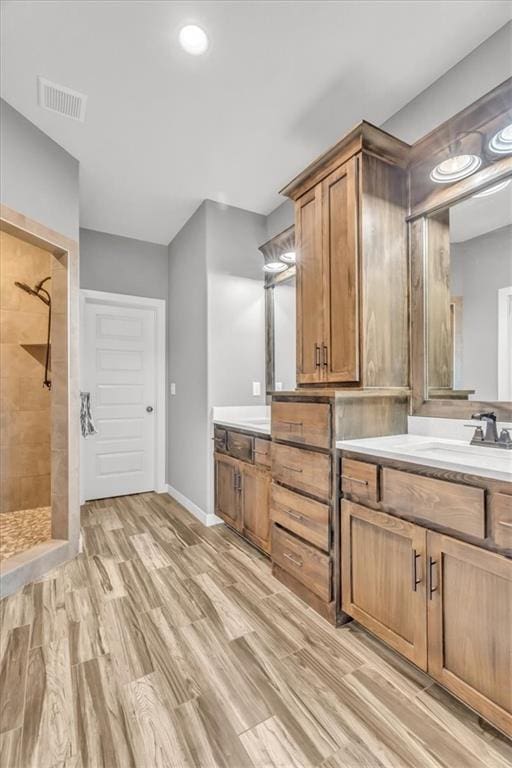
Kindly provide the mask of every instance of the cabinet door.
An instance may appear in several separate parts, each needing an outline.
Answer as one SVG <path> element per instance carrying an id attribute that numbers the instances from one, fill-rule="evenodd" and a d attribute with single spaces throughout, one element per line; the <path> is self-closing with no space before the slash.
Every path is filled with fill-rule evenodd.
<path id="1" fill-rule="evenodd" d="M 343 610 L 421 668 L 426 669 L 426 561 L 426 533 L 424 529 L 398 518 L 342 500 L 342 606 Z"/>
<path id="2" fill-rule="evenodd" d="M 228 457 L 215 455 L 215 508 L 216 514 L 224 520 L 228 525 L 234 527 L 237 531 L 241 531 L 241 510 L 240 497 L 241 491 L 240 462 Z"/>
<path id="3" fill-rule="evenodd" d="M 321 358 L 326 380 L 330 382 L 359 382 L 359 275 L 358 252 L 358 213 L 357 158 L 352 158 L 322 181 L 322 220 L 325 284 L 325 336 Z"/>
<path id="4" fill-rule="evenodd" d="M 297 268 L 296 286 L 297 299 L 297 383 L 314 383 L 323 380 L 323 369 L 321 363 L 322 346 L 324 338 L 324 282 L 321 227 L 321 187 L 319 185 L 301 197 L 296 204 L 296 234 Z"/>
<path id="5" fill-rule="evenodd" d="M 247 464 L 241 465 L 242 481 L 241 503 L 242 509 L 243 535 L 266 553 L 270 553 L 270 525 L 269 514 L 270 486 L 271 476 L 269 472 Z"/>
<path id="6" fill-rule="evenodd" d="M 510 736 L 512 736 L 512 560 L 440 534 L 428 532 L 429 579 L 428 590 L 428 672 L 457 696 Z"/>

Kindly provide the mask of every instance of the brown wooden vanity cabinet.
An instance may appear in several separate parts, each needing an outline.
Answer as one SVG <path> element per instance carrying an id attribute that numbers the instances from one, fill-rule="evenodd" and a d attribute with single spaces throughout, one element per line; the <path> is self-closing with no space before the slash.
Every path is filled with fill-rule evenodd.
<path id="1" fill-rule="evenodd" d="M 214 433 L 214 442 L 216 450 L 214 457 L 215 473 L 215 513 L 227 524 L 264 552 L 270 554 L 270 518 L 269 514 L 271 474 L 269 469 L 270 455 L 270 441 L 262 438 L 228 429 L 222 429 L 216 426 Z"/>
<path id="2" fill-rule="evenodd" d="M 409 146 L 364 121 L 281 191 L 295 201 L 296 220 L 295 227 L 297 259 L 297 380 L 299 385 L 324 383 L 365 387 L 399 387 L 408 385 L 408 281 L 406 227 L 406 162 Z"/>
<path id="3" fill-rule="evenodd" d="M 364 626 L 429 674 L 455 695 L 508 735 L 512 735 L 512 559 L 504 555 L 509 551 L 499 523 L 508 520 L 512 505 L 512 495 L 500 492 L 504 484 L 480 480 L 481 488 L 466 483 L 429 477 L 425 468 L 417 472 L 369 463 L 380 478 L 380 502 L 369 500 L 356 503 L 357 486 L 352 484 L 351 474 L 365 475 L 353 466 L 366 463 L 343 455 L 342 462 L 341 557 L 342 609 Z M 503 554 L 490 549 L 502 548 Z"/>

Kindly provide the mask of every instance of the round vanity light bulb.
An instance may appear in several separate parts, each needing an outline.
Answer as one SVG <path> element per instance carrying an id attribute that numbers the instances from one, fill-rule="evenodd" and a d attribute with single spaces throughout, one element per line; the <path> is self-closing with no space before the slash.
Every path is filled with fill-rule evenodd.
<path id="1" fill-rule="evenodd" d="M 499 154 L 507 154 L 512 152 L 512 124 L 510 124 L 496 133 L 489 142 L 489 147 L 492 152 Z"/>
<path id="2" fill-rule="evenodd" d="M 295 251 L 289 251 L 280 255 L 280 259 L 287 264 L 294 264 L 296 261 L 296 255 Z"/>
<path id="3" fill-rule="evenodd" d="M 287 265 L 280 261 L 273 262 L 269 262 L 263 265 L 263 270 L 270 273 L 278 273 L 283 271 L 287 269 Z"/>
<path id="4" fill-rule="evenodd" d="M 489 196 L 498 192 L 504 189 L 509 186 L 512 180 L 508 179 L 498 183 L 480 192 L 473 195 L 474 198 L 481 198 Z"/>
<path id="5" fill-rule="evenodd" d="M 481 158 L 475 155 L 469 154 L 464 154 L 451 157 L 434 167 L 430 174 L 431 180 L 437 183 L 450 183 L 466 177 L 475 172 L 481 166 Z"/>
<path id="6" fill-rule="evenodd" d="M 209 43 L 206 32 L 199 26 L 191 24 L 181 28 L 179 34 L 179 41 L 182 48 L 188 53 L 192 55 L 201 55 L 207 51 Z"/>

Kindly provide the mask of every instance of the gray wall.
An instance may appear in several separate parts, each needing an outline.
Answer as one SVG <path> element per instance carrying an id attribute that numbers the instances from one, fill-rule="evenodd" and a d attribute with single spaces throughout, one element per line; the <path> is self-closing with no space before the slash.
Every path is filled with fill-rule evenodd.
<path id="1" fill-rule="evenodd" d="M 238 208 L 206 201 L 206 237 L 208 284 L 208 352 L 209 406 L 259 405 L 265 402 L 264 298 L 262 265 L 264 260 L 257 247 L 266 239 L 266 217 Z M 261 397 L 252 396 L 252 381 L 259 381 L 261 385 Z"/>
<path id="2" fill-rule="evenodd" d="M 79 228 L 79 162 L 3 100 L 0 100 L 0 190 L 2 203 L 17 211 L 74 240 L 78 240 Z"/>
<path id="3" fill-rule="evenodd" d="M 294 204 L 292 200 L 287 199 L 267 216 L 267 221 L 266 225 L 267 229 L 267 240 L 272 238 L 294 224 Z"/>
<path id="4" fill-rule="evenodd" d="M 512 75 L 512 22 L 509 22 L 464 58 L 383 124 L 385 130 L 409 143 L 413 143 L 461 110 L 501 83 Z"/>
<path id="5" fill-rule="evenodd" d="M 168 368 L 169 382 L 176 382 L 176 395 L 168 396 L 168 461 L 167 482 L 203 510 L 208 509 L 209 448 L 207 386 L 208 382 L 206 236 L 206 205 L 204 202 L 169 244 L 168 317 Z"/>
<path id="6" fill-rule="evenodd" d="M 137 240 L 82 228 L 80 232 L 80 288 L 163 299 L 168 299 L 168 277 L 169 259 L 167 246 Z"/>
<path id="7" fill-rule="evenodd" d="M 473 239 L 451 245 L 451 287 L 452 295 L 463 296 L 463 324 L 462 387 L 476 389 L 475 399 L 486 400 L 497 400 L 498 341 L 497 337 L 498 317 L 498 289 L 512 285 L 512 226 L 507 226 Z"/>

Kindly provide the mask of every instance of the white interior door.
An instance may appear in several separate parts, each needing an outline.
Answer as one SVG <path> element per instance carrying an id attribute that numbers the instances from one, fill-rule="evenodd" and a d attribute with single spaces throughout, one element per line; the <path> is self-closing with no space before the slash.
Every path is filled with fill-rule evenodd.
<path id="1" fill-rule="evenodd" d="M 155 460 L 156 445 L 155 436 L 157 367 L 156 362 L 156 320 L 155 311 L 127 303 L 119 306 L 88 299 L 83 310 L 82 388 L 91 394 L 92 415 L 98 434 L 89 437 L 83 441 L 85 468 L 84 476 L 86 500 L 150 491 L 156 489 Z"/>

